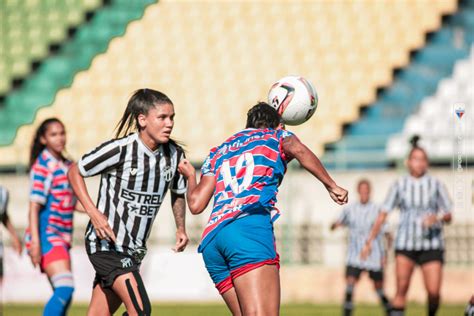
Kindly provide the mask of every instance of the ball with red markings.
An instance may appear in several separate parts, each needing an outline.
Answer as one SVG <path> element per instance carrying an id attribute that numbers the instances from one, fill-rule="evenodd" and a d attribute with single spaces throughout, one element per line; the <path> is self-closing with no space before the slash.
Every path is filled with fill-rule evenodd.
<path id="1" fill-rule="evenodd" d="M 315 89 L 311 82 L 300 76 L 286 76 L 272 85 L 268 94 L 268 103 L 278 111 L 286 125 L 299 125 L 307 121 L 314 113 L 318 104 L 318 97 Z"/>

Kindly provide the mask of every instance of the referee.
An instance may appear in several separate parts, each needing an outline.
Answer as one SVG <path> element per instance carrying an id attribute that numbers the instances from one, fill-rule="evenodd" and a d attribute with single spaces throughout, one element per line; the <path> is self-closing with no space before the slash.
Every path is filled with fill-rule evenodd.
<path id="1" fill-rule="evenodd" d="M 387 232 L 380 232 L 372 243 L 372 252 L 364 261 L 360 257 L 360 253 L 369 234 L 372 226 L 376 219 L 380 211 L 380 206 L 370 201 L 371 184 L 367 179 L 360 179 L 357 185 L 357 189 L 359 196 L 359 201 L 344 207 L 339 219 L 331 225 L 331 230 L 344 226 L 348 227 L 349 231 L 349 241 L 346 260 L 346 285 L 343 314 L 346 316 L 352 315 L 353 309 L 353 303 L 352 301 L 354 288 L 362 272 L 367 271 L 372 280 L 377 294 L 387 314 L 390 312 L 390 304 L 383 290 L 384 276 L 383 270 L 386 257 L 386 253 L 383 238 L 384 234 L 389 248 L 391 243 L 391 235 Z"/>
<path id="2" fill-rule="evenodd" d="M 412 140 L 412 148 L 408 156 L 407 165 L 409 174 L 398 179 L 391 187 L 384 204 L 361 254 L 362 258 L 368 257 L 372 249 L 372 242 L 378 234 L 389 212 L 396 208 L 400 209 L 400 220 L 395 242 L 396 278 L 397 288 L 396 295 L 392 303 L 393 308 L 392 315 L 397 316 L 404 315 L 407 294 L 412 274 L 416 265 L 421 267 L 425 286 L 428 296 L 428 316 L 435 316 L 439 306 L 442 275 L 442 268 L 444 260 L 444 248 L 443 225 L 452 221 L 451 210 L 452 204 L 448 194 L 443 184 L 428 173 L 429 160 L 426 151 L 417 144 L 418 139 L 416 135 Z"/>

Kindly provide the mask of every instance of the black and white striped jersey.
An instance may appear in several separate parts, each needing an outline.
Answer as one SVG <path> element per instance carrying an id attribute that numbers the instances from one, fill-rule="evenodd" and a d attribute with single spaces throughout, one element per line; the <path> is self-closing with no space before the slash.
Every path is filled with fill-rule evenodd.
<path id="1" fill-rule="evenodd" d="M 363 204 L 359 202 L 350 204 L 344 207 L 338 222 L 348 227 L 349 231 L 349 236 L 346 261 L 347 265 L 366 270 L 379 271 L 382 269 L 382 261 L 384 254 L 383 235 L 385 230 L 385 226 L 372 243 L 372 250 L 369 256 L 366 260 L 361 260 L 360 255 L 374 223 L 378 216 L 380 211 L 380 206 L 369 201 L 368 203 Z"/>
<path id="2" fill-rule="evenodd" d="M 9 194 L 7 189 L 2 186 L 0 186 L 0 223 L 4 223 L 3 222 L 7 213 L 8 204 L 9 198 Z M 3 256 L 3 237 L 0 231 L 0 260 L 2 260 Z"/>
<path id="3" fill-rule="evenodd" d="M 426 174 L 419 178 L 415 178 L 410 175 L 406 175 L 395 182 L 391 187 L 382 208 L 384 212 L 389 212 L 395 208 L 399 208 L 401 213 L 395 244 L 395 250 L 407 250 L 412 251 L 444 249 L 444 243 L 442 227 L 442 223 L 437 223 L 429 228 L 423 227 L 423 221 L 426 216 L 433 214 L 443 214 L 451 212 L 452 203 L 445 187 L 440 181 L 428 174 Z"/>
<path id="4" fill-rule="evenodd" d="M 184 194 L 186 190 L 186 183 L 184 177 L 177 171 L 177 167 L 184 155 L 182 148 L 171 142 L 160 145 L 156 151 L 151 151 L 140 139 L 137 132 L 126 137 L 106 142 L 82 157 L 78 163 L 78 167 L 82 176 L 87 177 L 101 174 L 99 193 L 97 207 L 108 219 L 109 224 L 113 230 L 116 237 L 116 243 L 114 244 L 99 239 L 90 221 L 86 231 L 86 250 L 90 254 L 100 251 L 108 251 L 113 248 L 119 252 L 127 252 L 132 254 L 134 250 L 146 247 L 146 241 L 150 233 L 152 224 L 159 210 L 161 204 L 169 188 L 173 193 Z"/>
<path id="5" fill-rule="evenodd" d="M 0 186 L 0 222 L 3 222 L 5 214 L 6 214 L 7 210 L 8 202 L 9 198 L 9 194 L 7 189 L 2 186 Z"/>

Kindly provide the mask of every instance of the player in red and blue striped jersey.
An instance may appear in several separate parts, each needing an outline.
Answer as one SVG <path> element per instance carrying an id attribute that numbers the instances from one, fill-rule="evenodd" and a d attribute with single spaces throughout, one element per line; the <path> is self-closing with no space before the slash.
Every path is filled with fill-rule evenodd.
<path id="1" fill-rule="evenodd" d="M 230 137 L 222 144 L 212 149 L 201 169 L 201 182 L 197 184 L 195 171 L 188 161 L 181 162 L 178 169 L 189 180 L 187 194 L 188 205 L 193 214 L 200 214 L 214 195 L 214 205 L 207 225 L 204 230 L 199 250 L 203 255 L 206 267 L 216 286 L 233 315 L 278 315 L 280 301 L 279 258 L 275 248 L 275 240 L 273 232 L 273 221 L 278 217 L 279 213 L 275 206 L 278 188 L 282 181 L 289 161 L 295 159 L 325 185 L 332 199 L 339 204 L 347 204 L 347 191 L 337 186 L 326 171 L 316 156 L 292 133 L 281 128 L 281 119 L 276 110 L 267 104 L 261 102 L 248 111 L 246 128 Z"/>
<path id="2" fill-rule="evenodd" d="M 34 266 L 39 265 L 41 269 L 48 277 L 53 288 L 53 294 L 44 308 L 44 315 L 65 315 L 71 300 L 74 289 L 74 285 L 69 250 L 71 246 L 73 223 L 73 213 L 76 207 L 76 199 L 67 178 L 67 172 L 72 162 L 63 156 L 66 139 L 64 124 L 55 117 L 44 121 L 37 130 L 33 141 L 30 158 L 30 177 L 31 185 L 30 189 L 29 224 L 25 237 L 28 253 Z"/>

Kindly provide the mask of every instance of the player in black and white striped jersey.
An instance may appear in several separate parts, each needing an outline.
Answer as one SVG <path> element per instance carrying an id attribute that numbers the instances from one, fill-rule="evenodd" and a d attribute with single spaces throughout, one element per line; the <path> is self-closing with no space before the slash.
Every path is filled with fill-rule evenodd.
<path id="1" fill-rule="evenodd" d="M 88 315 L 113 314 L 123 301 L 129 314 L 150 315 L 151 306 L 138 270 L 146 251 L 146 243 L 151 227 L 167 191 L 171 189 L 171 200 L 177 228 L 175 251 L 183 251 L 189 241 L 185 231 L 185 205 L 184 194 L 186 190 L 185 180 L 177 170 L 178 163 L 184 158 L 183 149 L 170 138 L 174 123 L 174 108 L 170 99 L 162 93 L 151 89 L 141 89 L 136 91 L 130 100 L 118 127 L 116 138 L 101 145 L 82 157 L 78 163 L 71 168 L 69 176 L 73 188 L 91 219 L 88 225 L 85 238 L 86 248 L 90 260 L 96 271 L 93 294 L 89 308 Z M 83 178 L 101 174 L 99 194 L 97 206 L 92 203 Z M 135 127 L 137 132 L 128 134 Z M 123 134 L 128 136 L 119 138 Z"/>
<path id="2" fill-rule="evenodd" d="M 443 225 L 450 222 L 452 218 L 451 213 L 452 203 L 444 186 L 440 181 L 427 173 L 429 161 L 426 151 L 417 145 L 418 137 L 413 137 L 412 142 L 413 147 L 409 154 L 407 162 L 409 174 L 397 180 L 391 187 L 385 202 L 361 254 L 363 258 L 370 254 L 372 241 L 377 235 L 390 211 L 395 208 L 400 208 L 400 221 L 394 246 L 396 253 L 397 292 L 392 303 L 393 307 L 392 315 L 403 315 L 406 303 L 406 296 L 413 271 L 416 265 L 420 265 L 423 273 L 424 281 L 428 294 L 428 316 L 435 315 L 439 306 L 442 275 L 442 267 L 444 259 L 444 252 Z"/>
<path id="3" fill-rule="evenodd" d="M 8 215 L 9 194 L 8 190 L 4 187 L 0 185 L 0 221 L 7 229 L 10 235 L 12 245 L 15 251 L 19 255 L 21 255 L 22 249 L 22 244 Z M 0 287 L 3 280 L 3 237 L 0 232 Z"/>
<path id="4" fill-rule="evenodd" d="M 375 221 L 380 211 L 380 206 L 370 200 L 370 193 L 371 189 L 370 182 L 366 179 L 360 179 L 357 184 L 357 189 L 359 196 L 359 201 L 350 204 L 344 207 L 339 219 L 331 225 L 331 230 L 344 226 L 348 227 L 349 231 L 349 243 L 347 248 L 346 267 L 346 286 L 344 303 L 343 307 L 345 316 L 350 316 L 353 312 L 353 296 L 354 288 L 362 272 L 367 271 L 374 284 L 374 287 L 387 314 L 390 312 L 390 305 L 383 288 L 384 280 L 384 272 L 383 270 L 386 258 L 386 252 L 383 237 L 386 236 L 386 244 L 390 247 L 391 241 L 391 237 L 389 233 L 384 230 L 380 232 L 372 243 L 372 251 L 369 257 L 363 261 L 360 257 L 360 253 Z"/>

